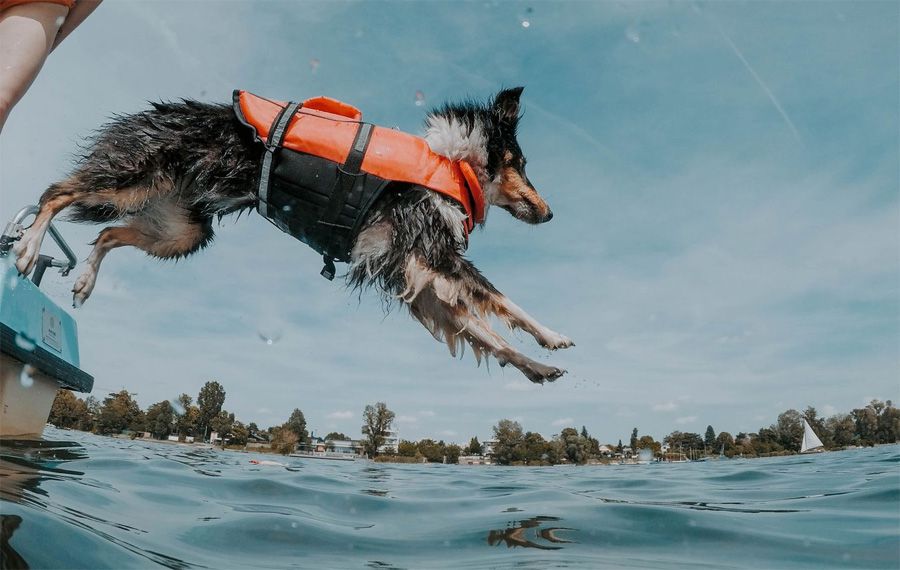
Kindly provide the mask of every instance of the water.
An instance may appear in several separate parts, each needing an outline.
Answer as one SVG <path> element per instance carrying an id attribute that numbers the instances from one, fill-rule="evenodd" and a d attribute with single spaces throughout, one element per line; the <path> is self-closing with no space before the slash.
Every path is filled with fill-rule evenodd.
<path id="1" fill-rule="evenodd" d="M 377 464 L 295 459 L 99 437 L 84 433 L 47 429 L 44 442 L 4 442 L 2 448 L 3 567 L 70 568 L 380 568 L 898 568 L 900 556 L 900 446 L 891 446 L 807 456 L 684 464 L 596 467 L 515 468 Z M 285 466 L 252 466 L 251 458 L 281 461 Z"/>

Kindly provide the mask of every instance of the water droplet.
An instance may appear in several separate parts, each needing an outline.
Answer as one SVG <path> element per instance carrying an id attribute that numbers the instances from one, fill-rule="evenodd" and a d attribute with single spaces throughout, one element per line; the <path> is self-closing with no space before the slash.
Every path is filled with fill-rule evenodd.
<path id="1" fill-rule="evenodd" d="M 317 58 L 313 58 L 309 60 L 309 63 L 310 69 L 312 73 L 316 73 L 317 70 L 320 64 L 320 60 Z"/>
<path id="2" fill-rule="evenodd" d="M 18 276 L 14 274 L 8 279 L 8 286 L 10 289 L 14 289 L 17 287 L 19 280 Z"/>
<path id="3" fill-rule="evenodd" d="M 526 29 L 530 27 L 531 24 L 529 20 L 527 19 L 523 19 L 521 22 L 521 26 Z"/>
<path id="4" fill-rule="evenodd" d="M 296 522 L 292 522 L 291 525 L 292 528 L 296 528 L 298 527 L 298 523 Z"/>
<path id="5" fill-rule="evenodd" d="M 176 399 L 169 400 L 169 402 L 172 407 L 174 411 L 177 415 L 182 415 L 185 413 L 185 409 L 182 405 L 180 401 Z"/>
<path id="6" fill-rule="evenodd" d="M 291 206 L 286 204 L 282 208 L 283 212 L 287 213 L 291 212 L 292 209 Z"/>
<path id="7" fill-rule="evenodd" d="M 36 343 L 30 339 L 22 333 L 18 333 L 15 337 L 15 344 L 20 348 L 27 351 L 32 352 L 36 347 Z"/>
<path id="8" fill-rule="evenodd" d="M 36 371 L 34 367 L 30 365 L 25 365 L 22 370 L 20 374 L 20 381 L 21 385 L 25 388 L 30 388 L 34 383 L 33 375 Z"/>
<path id="9" fill-rule="evenodd" d="M 415 105 L 420 107 L 424 105 L 425 103 L 425 97 L 424 93 L 420 90 L 416 90 L 415 95 Z"/>
<path id="10" fill-rule="evenodd" d="M 626 29 L 625 34 L 626 38 L 633 43 L 638 44 L 641 40 L 639 32 L 632 26 L 630 26 Z"/>

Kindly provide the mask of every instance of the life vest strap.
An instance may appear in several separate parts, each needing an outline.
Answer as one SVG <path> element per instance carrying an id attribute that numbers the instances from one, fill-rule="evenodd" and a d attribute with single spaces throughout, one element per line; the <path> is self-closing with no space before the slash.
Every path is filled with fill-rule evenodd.
<path id="1" fill-rule="evenodd" d="M 272 165 L 275 152 L 282 146 L 289 124 L 299 109 L 303 106 L 302 102 L 289 102 L 280 112 L 275 122 L 275 128 L 271 130 L 266 141 L 266 149 L 261 167 L 258 192 L 259 199 L 258 210 L 266 219 L 273 219 L 268 210 L 270 206 L 268 199 Z"/>
<path id="2" fill-rule="evenodd" d="M 373 125 L 369 123 L 359 123 L 354 140 L 347 158 L 343 165 L 338 168 L 338 175 L 328 203 L 317 223 L 326 226 L 326 235 L 331 236 L 336 225 L 337 220 L 347 198 L 357 184 L 361 184 L 366 174 L 360 172 L 365 153 L 373 131 Z M 340 251 L 326 252 L 324 257 L 325 265 L 322 271 L 322 275 L 330 280 L 334 278 L 334 270 L 333 259 L 335 255 L 341 255 Z M 341 239 L 332 245 L 336 250 L 340 250 L 346 246 Z"/>

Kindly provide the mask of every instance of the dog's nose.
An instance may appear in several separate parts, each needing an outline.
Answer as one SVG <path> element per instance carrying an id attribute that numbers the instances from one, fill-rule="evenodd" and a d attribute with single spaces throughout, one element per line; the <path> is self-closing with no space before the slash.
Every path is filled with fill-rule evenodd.
<path id="1" fill-rule="evenodd" d="M 548 209 L 548 211 L 543 221 L 545 222 L 549 222 L 553 217 L 553 211 Z"/>

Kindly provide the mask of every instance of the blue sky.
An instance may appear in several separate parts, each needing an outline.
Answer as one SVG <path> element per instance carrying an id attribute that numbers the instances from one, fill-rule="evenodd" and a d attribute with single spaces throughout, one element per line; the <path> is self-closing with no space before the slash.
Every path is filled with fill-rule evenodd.
<path id="1" fill-rule="evenodd" d="M 66 172 L 78 141 L 111 114 L 141 110 L 148 100 L 188 98 L 227 102 L 234 87 L 285 100 L 326 94 L 360 106 L 368 120 L 418 133 L 427 106 L 470 96 L 485 98 L 503 86 L 526 85 L 520 142 L 529 160 L 529 176 L 554 209 L 553 223 L 531 228 L 495 209 L 471 242 L 470 257 L 498 287 L 542 322 L 576 340 L 577 347 L 548 356 L 521 334 L 507 335 L 522 351 L 570 370 L 558 383 L 534 387 L 512 369 L 476 367 L 470 354 L 458 361 L 402 312 L 385 316 L 374 294 L 357 297 L 319 277 L 320 258 L 255 215 L 221 224 L 213 247 L 185 262 L 158 262 L 136 251 L 115 250 L 105 261 L 93 297 L 78 311 L 83 367 L 96 376 L 96 395 L 126 387 L 146 406 L 218 379 L 227 389 L 226 407 L 243 420 L 272 426 L 300 407 L 314 430 L 358 434 L 364 405 L 384 400 L 397 414 L 401 437 L 466 442 L 473 434 L 485 439 L 499 418 L 513 418 L 548 437 L 569 425 L 584 426 L 604 442 L 627 438 L 632 427 L 660 438 L 674 429 L 754 431 L 788 407 L 816 406 L 822 412 L 847 411 L 873 397 L 900 399 L 900 208 L 898 116 L 900 26 L 895 2 L 729 3 L 658 2 L 452 3 L 135 2 L 106 2 L 52 57 L 24 100 L 15 108 L 0 139 L 0 215 L 4 220 Z M 61 228 L 83 260 L 97 228 L 62 223 Z M 75 272 L 68 279 L 48 274 L 46 287 L 65 307 Z M 426 96 L 426 107 L 415 106 L 417 89 Z"/>

